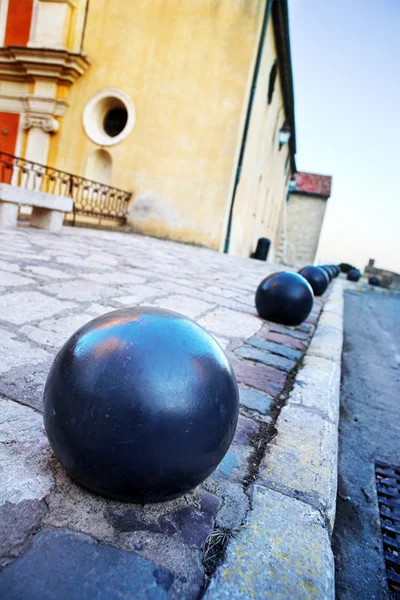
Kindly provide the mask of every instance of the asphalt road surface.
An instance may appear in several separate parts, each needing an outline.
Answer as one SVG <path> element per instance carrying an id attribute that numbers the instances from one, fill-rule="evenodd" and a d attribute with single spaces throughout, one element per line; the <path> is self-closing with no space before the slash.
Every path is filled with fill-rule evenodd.
<path id="1" fill-rule="evenodd" d="M 394 296 L 371 292 L 362 293 L 347 291 L 345 295 L 344 336 L 339 443 L 339 472 L 337 513 L 333 539 L 336 569 L 336 599 L 341 600 L 370 600 L 385 599 L 390 597 L 387 587 L 377 504 L 374 465 L 375 458 L 399 466 L 400 459 L 400 295 Z"/>

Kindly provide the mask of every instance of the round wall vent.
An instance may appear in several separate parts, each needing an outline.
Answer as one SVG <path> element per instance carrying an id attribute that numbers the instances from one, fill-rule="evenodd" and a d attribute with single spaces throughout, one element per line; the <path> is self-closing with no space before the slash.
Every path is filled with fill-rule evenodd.
<path id="1" fill-rule="evenodd" d="M 129 96 L 123 91 L 116 89 L 104 89 L 99 92 L 89 100 L 85 107 L 83 114 L 83 126 L 87 136 L 95 143 L 101 146 L 109 146 L 120 142 L 127 137 L 132 130 L 135 123 L 135 111 L 133 103 Z"/>

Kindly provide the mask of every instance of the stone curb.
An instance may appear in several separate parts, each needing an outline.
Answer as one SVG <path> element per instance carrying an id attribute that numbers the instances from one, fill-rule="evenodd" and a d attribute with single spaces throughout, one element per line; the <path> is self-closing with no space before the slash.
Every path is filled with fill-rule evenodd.
<path id="1" fill-rule="evenodd" d="M 208 600 L 265 598 L 287 600 L 334 599 L 334 563 L 330 540 L 335 517 L 337 485 L 338 435 L 340 393 L 340 366 L 343 336 L 343 283 L 336 279 L 322 312 L 317 328 L 285 407 L 281 411 L 276 424 L 277 434 L 271 443 L 261 464 L 258 478 L 250 490 L 251 508 L 240 532 L 228 547 L 226 558 L 203 597 Z"/>

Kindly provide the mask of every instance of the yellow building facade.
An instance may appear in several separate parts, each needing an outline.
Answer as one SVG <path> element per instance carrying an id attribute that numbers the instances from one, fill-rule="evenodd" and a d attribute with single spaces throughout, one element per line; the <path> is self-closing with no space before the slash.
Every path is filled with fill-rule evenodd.
<path id="1" fill-rule="evenodd" d="M 122 189 L 132 194 L 127 221 L 134 231 L 206 246 L 249 257 L 260 237 L 270 238 L 272 259 L 277 256 L 285 229 L 288 182 L 295 169 L 295 132 L 287 7 L 286 0 L 95 0 L 0 0 L 0 126 L 8 135 L 0 134 L 1 151 Z"/>

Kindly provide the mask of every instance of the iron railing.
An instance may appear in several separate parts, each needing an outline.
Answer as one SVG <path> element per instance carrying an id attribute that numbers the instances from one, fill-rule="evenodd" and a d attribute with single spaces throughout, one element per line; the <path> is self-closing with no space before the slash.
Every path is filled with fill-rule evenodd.
<path id="1" fill-rule="evenodd" d="M 77 215 L 87 216 L 97 218 L 100 223 L 102 219 L 109 219 L 117 221 L 122 224 L 126 222 L 126 219 L 131 193 L 114 187 L 28 160 L 0 151 L 0 183 L 7 183 L 30 190 L 43 192 L 73 198 L 73 220 L 74 224 Z"/>

